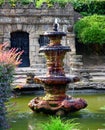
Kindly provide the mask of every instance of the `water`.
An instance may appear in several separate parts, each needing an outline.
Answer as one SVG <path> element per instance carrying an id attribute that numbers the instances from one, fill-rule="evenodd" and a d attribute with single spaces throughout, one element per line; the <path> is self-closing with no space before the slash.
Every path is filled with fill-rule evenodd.
<path id="1" fill-rule="evenodd" d="M 88 106 L 86 108 L 79 111 L 65 116 L 66 120 L 71 119 L 75 119 L 76 122 L 80 123 L 80 130 L 105 130 L 105 94 L 74 94 L 74 97 L 80 97 L 84 99 L 88 102 Z M 23 95 L 25 96 L 20 96 L 16 98 L 12 98 L 10 101 L 11 103 L 15 103 L 16 104 L 12 107 L 11 108 L 12 112 L 10 114 L 10 123 L 11 129 L 9 130 L 39 130 L 38 127 L 40 123 L 47 122 L 49 120 L 49 116 L 46 115 L 41 113 L 40 114 L 34 113 L 31 111 L 27 104 L 30 103 L 28 102 L 36 96 L 34 95 Z"/>

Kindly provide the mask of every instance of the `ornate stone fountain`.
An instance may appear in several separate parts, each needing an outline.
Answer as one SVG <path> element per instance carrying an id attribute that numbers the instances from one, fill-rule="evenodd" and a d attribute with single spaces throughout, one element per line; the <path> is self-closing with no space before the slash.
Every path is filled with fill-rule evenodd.
<path id="1" fill-rule="evenodd" d="M 28 104 L 30 108 L 34 111 L 38 112 L 42 112 L 46 113 L 51 114 L 63 115 L 67 113 L 74 112 L 86 107 L 87 105 L 86 101 L 84 99 L 78 98 L 74 98 L 70 96 L 66 95 L 66 92 L 67 84 L 79 81 L 80 80 L 78 76 L 72 75 L 70 77 L 66 77 L 65 74 L 63 66 L 63 60 L 66 53 L 66 52 L 70 51 L 70 47 L 68 46 L 62 46 L 61 43 L 60 43 L 63 36 L 65 36 L 67 35 L 63 32 L 58 31 L 58 24 L 56 21 L 54 25 L 53 31 L 49 32 L 45 32 L 45 34 L 44 35 L 49 37 L 50 41 L 50 43 L 46 46 L 41 47 L 40 49 L 40 53 L 43 52 L 44 52 L 47 59 L 47 65 L 48 71 L 46 75 L 44 76 L 38 76 L 34 78 L 35 82 L 41 83 L 44 84 L 44 89 L 46 93 L 44 97 L 37 97 L 31 100 L 29 104 Z"/>

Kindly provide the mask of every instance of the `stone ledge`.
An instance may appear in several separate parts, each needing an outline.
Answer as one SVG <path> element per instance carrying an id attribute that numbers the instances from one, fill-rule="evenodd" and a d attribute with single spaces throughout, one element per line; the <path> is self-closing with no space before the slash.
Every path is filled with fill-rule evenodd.
<path id="1" fill-rule="evenodd" d="M 77 89 L 75 90 L 82 89 L 88 89 L 101 90 L 105 90 L 105 82 L 79 82 L 77 83 L 73 83 L 68 85 L 68 89 Z"/>

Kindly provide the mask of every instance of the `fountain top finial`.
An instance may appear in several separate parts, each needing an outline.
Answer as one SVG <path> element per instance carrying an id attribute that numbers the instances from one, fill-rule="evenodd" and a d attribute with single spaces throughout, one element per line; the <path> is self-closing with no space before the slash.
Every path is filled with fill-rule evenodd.
<path id="1" fill-rule="evenodd" d="M 54 31 L 58 31 L 59 27 L 58 19 L 56 17 L 55 19 L 55 23 L 54 21 L 53 29 Z"/>
<path id="2" fill-rule="evenodd" d="M 61 36 L 66 36 L 66 33 L 64 32 L 59 31 L 59 25 L 58 20 L 59 19 L 55 18 L 55 21 L 53 25 L 53 31 L 49 32 L 45 32 L 44 35 L 47 36 L 52 37 L 59 36 L 63 37 Z"/>

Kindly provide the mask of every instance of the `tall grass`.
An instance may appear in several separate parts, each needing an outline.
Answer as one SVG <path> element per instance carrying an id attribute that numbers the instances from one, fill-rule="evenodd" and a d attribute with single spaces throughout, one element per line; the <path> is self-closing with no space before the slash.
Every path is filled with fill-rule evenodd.
<path id="1" fill-rule="evenodd" d="M 65 121 L 60 119 L 62 118 L 58 117 L 55 117 L 51 116 L 50 119 L 51 120 L 47 123 L 42 124 L 41 126 L 41 130 L 70 130 L 77 129 L 79 125 L 79 123 L 75 123 L 73 119 L 72 119 Z"/>

